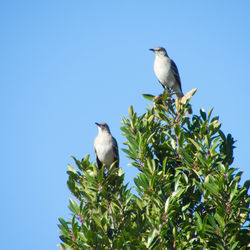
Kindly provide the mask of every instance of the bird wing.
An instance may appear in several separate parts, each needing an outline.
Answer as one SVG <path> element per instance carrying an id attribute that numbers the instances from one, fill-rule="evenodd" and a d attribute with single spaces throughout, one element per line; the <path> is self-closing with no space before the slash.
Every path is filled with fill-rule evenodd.
<path id="1" fill-rule="evenodd" d="M 112 136 L 113 142 L 113 147 L 114 157 L 114 161 L 116 161 L 115 165 L 118 169 L 119 167 L 119 156 L 118 145 L 116 139 L 113 137 Z"/>
<path id="2" fill-rule="evenodd" d="M 96 160 L 98 168 L 99 169 L 101 169 L 103 164 L 102 164 L 97 155 L 97 153 L 95 147 L 94 148 L 95 153 L 96 157 Z"/>
<path id="3" fill-rule="evenodd" d="M 174 75 L 175 79 L 179 86 L 182 93 L 182 91 L 181 82 L 179 74 L 178 69 L 175 63 L 172 59 L 170 59 L 171 61 L 171 71 Z"/>

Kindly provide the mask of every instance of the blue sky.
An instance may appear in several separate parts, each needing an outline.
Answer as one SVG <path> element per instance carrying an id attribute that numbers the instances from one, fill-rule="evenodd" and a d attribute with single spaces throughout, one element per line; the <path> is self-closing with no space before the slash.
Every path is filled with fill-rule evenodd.
<path id="1" fill-rule="evenodd" d="M 250 1 L 244 1 L 180 1 L 87 1 L 79 0 L 69 1 L 63 0 L 47 1 L 18 1 L 4 0 L 0 5 L 1 40 L 0 75 L 1 152 L 2 177 L 1 184 L 1 249 L 22 249 L 26 250 L 57 249 L 56 245 L 60 242 L 57 225 L 59 217 L 69 218 L 68 201 L 70 194 L 66 186 L 67 176 L 67 163 L 73 164 L 70 154 L 79 159 L 89 153 L 94 161 L 93 140 L 97 133 L 95 122 L 107 122 L 120 147 L 125 140 L 120 130 L 122 116 L 127 116 L 128 109 L 131 104 L 139 114 L 143 113 L 148 103 L 141 95 L 145 93 L 156 95 L 162 92 L 162 87 L 157 81 L 153 71 L 154 55 L 147 49 L 158 46 L 164 46 L 179 68 L 184 93 L 198 87 L 196 95 L 192 99 L 193 110 L 196 114 L 201 107 L 207 111 L 214 106 L 214 115 L 219 115 L 223 132 L 232 134 L 237 141 L 236 145 L 234 166 L 244 171 L 243 180 L 249 179 L 249 129 L 250 85 L 249 81 L 250 35 Z M 136 171 L 127 165 L 129 161 L 120 149 L 121 166 L 126 175 L 126 180 L 132 186 Z"/>

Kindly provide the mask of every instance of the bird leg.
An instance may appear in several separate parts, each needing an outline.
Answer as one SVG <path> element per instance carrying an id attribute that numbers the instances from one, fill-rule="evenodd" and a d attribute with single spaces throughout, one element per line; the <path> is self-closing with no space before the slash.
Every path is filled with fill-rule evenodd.
<path id="1" fill-rule="evenodd" d="M 170 94 L 169 95 L 169 100 L 172 104 L 175 103 L 175 98 L 172 98 L 173 95 L 177 93 L 176 92 L 171 90 L 170 88 L 169 90 Z"/>
<path id="2" fill-rule="evenodd" d="M 164 94 L 166 97 L 164 99 L 167 97 L 167 99 L 168 101 L 173 103 L 174 101 L 174 99 L 172 99 L 172 92 L 170 88 L 166 87 L 165 86 L 164 91 L 163 93 L 158 95 L 154 97 L 153 102 L 155 103 L 159 103 L 160 100 L 162 100 L 162 104 L 165 106 L 167 105 L 165 104 L 167 103 L 163 102 L 163 98 Z"/>

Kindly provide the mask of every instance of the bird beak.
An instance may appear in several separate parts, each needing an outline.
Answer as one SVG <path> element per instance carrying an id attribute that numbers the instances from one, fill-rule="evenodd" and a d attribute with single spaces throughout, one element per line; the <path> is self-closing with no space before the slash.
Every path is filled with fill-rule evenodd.
<path id="1" fill-rule="evenodd" d="M 95 122 L 96 125 L 99 126 L 99 123 Z"/>
<path id="2" fill-rule="evenodd" d="M 149 49 L 149 50 L 154 52 L 154 49 Z"/>

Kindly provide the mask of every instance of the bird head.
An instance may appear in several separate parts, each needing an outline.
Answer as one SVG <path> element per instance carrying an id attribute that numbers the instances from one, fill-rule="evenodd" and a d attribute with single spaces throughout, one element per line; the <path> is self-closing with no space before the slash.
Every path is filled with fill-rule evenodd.
<path id="1" fill-rule="evenodd" d="M 98 131 L 101 132 L 106 132 L 110 133 L 110 131 L 109 126 L 105 123 L 96 123 L 98 122 L 94 123 L 98 126 Z"/>
<path id="2" fill-rule="evenodd" d="M 164 56 L 168 56 L 166 51 L 165 48 L 161 47 L 155 47 L 157 48 L 149 49 L 149 50 L 153 51 L 156 56 L 159 55 L 157 56 L 162 56 L 160 55 Z"/>

